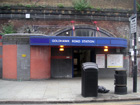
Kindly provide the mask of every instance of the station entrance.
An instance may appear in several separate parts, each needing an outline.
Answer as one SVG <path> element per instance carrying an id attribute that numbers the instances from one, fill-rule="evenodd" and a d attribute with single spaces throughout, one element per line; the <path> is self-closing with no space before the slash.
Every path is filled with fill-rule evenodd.
<path id="1" fill-rule="evenodd" d="M 73 52 L 73 77 L 81 77 L 82 67 L 82 63 L 95 61 L 94 57 L 95 59 L 94 51 L 90 49 L 74 49 Z"/>
<path id="2" fill-rule="evenodd" d="M 5 79 L 27 80 L 31 79 L 37 79 L 60 78 L 72 78 L 77 76 L 81 76 L 81 64 L 85 62 L 95 62 L 97 63 L 99 68 L 100 68 L 99 73 L 99 77 L 108 77 L 106 78 L 113 76 L 114 78 L 114 72 L 115 68 L 128 68 L 129 66 L 129 56 L 127 56 L 127 40 L 123 38 L 118 38 L 106 31 L 101 29 L 97 32 L 96 27 L 90 26 L 85 26 L 78 25 L 80 26 L 75 26 L 75 28 L 74 33 L 71 26 L 61 30 L 55 33 L 50 35 L 28 34 L 13 34 L 5 35 L 2 40 L 3 56 L 2 54 L 3 64 L 3 73 L 2 77 Z M 105 45 L 108 49 L 108 52 L 104 52 Z M 7 67 L 7 63 L 9 59 L 13 61 L 8 63 L 9 65 Z M 96 35 L 96 33 L 100 33 L 101 34 Z M 10 52 L 10 56 L 8 51 L 12 51 Z M 22 62 L 25 65 L 21 65 Z M 23 70 L 22 74 L 21 70 Z"/>
<path id="3" fill-rule="evenodd" d="M 33 46 L 38 46 L 38 47 L 42 46 L 46 46 L 49 48 L 48 52 L 50 52 L 49 58 L 47 59 L 51 59 L 49 64 L 50 64 L 49 74 L 51 78 L 67 78 L 80 77 L 81 75 L 82 67 L 82 63 L 87 62 L 96 62 L 99 66 L 100 70 L 99 71 L 99 75 L 107 77 L 112 76 L 114 72 L 113 73 L 114 68 L 112 67 L 123 67 L 124 62 L 123 58 L 124 50 L 127 46 L 127 40 L 122 38 L 117 38 L 110 33 L 102 29 L 101 28 L 99 32 L 97 32 L 96 27 L 90 26 L 83 26 L 79 25 L 81 26 L 75 26 L 75 30 L 73 31 L 71 27 L 68 27 L 65 29 L 60 30 L 53 34 L 53 36 L 30 36 L 30 45 Z M 109 63 L 108 61 L 112 59 L 113 56 L 119 56 L 122 62 L 118 64 L 114 63 Z M 107 46 L 108 50 L 108 52 L 104 52 L 104 47 Z M 96 33 L 101 33 L 99 34 Z M 115 55 L 112 54 L 117 54 Z"/>

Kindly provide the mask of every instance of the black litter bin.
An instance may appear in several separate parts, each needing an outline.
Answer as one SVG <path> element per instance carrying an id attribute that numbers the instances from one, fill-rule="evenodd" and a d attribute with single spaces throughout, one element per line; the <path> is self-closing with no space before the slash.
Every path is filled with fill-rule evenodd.
<path id="1" fill-rule="evenodd" d="M 127 94 L 127 78 L 126 69 L 122 68 L 117 68 L 115 71 L 115 84 L 114 82 L 115 86 L 115 94 Z"/>
<path id="2" fill-rule="evenodd" d="M 81 84 L 82 88 L 82 96 L 85 97 L 93 97 L 91 96 L 96 97 L 97 97 L 98 93 L 98 68 L 97 64 L 90 62 L 85 62 L 87 63 L 83 63 L 82 66 L 82 86 Z"/>

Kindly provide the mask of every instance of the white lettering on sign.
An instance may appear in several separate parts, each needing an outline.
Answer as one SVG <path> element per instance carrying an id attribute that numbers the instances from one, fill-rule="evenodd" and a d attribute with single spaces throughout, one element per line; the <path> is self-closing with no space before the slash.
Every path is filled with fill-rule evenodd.
<path id="1" fill-rule="evenodd" d="M 62 42 L 67 43 L 71 42 L 69 40 L 65 40 L 57 39 L 53 39 L 52 42 L 57 43 Z"/>
<path id="2" fill-rule="evenodd" d="M 138 32 L 137 31 L 137 15 L 135 15 L 137 14 L 133 15 L 129 18 L 130 24 L 130 28 L 131 34 Z"/>
<path id="3" fill-rule="evenodd" d="M 82 43 L 95 43 L 95 41 L 93 40 L 82 40 Z"/>
<path id="4" fill-rule="evenodd" d="M 80 43 L 82 41 L 78 40 L 72 40 L 72 43 Z"/>

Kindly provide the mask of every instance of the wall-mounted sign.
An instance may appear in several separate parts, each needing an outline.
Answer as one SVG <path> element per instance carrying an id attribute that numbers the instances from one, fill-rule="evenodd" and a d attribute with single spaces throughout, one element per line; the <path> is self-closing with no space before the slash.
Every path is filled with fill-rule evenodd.
<path id="1" fill-rule="evenodd" d="M 130 23 L 130 28 L 131 34 L 138 32 L 137 31 L 137 15 L 136 14 L 132 15 L 129 19 Z"/>
<path id="2" fill-rule="evenodd" d="M 138 42 L 140 42 L 140 37 L 138 37 Z"/>
<path id="3" fill-rule="evenodd" d="M 30 14 L 25 14 L 25 18 L 29 19 L 30 18 Z"/>
<path id="4" fill-rule="evenodd" d="M 54 40 L 53 37 L 50 41 L 50 44 L 54 45 L 57 44 L 63 44 L 63 45 L 67 44 L 76 45 L 74 44 L 80 45 L 87 44 L 85 45 L 91 44 L 95 44 L 96 41 L 91 39 L 59 39 L 55 38 Z"/>
<path id="5" fill-rule="evenodd" d="M 57 45 L 63 45 L 70 44 L 70 39 L 63 39 L 57 38 L 53 38 L 51 39 L 50 40 L 50 44 Z"/>
<path id="6" fill-rule="evenodd" d="M 68 37 L 64 36 L 30 36 L 30 45 L 41 45 L 56 46 L 62 45 L 67 46 L 108 46 L 123 47 L 127 47 L 127 40 L 125 39 L 120 38 L 104 37 L 80 37 L 66 36 Z"/>
<path id="7" fill-rule="evenodd" d="M 107 68 L 123 68 L 123 54 L 108 54 L 107 57 Z"/>
<path id="8" fill-rule="evenodd" d="M 80 40 L 79 38 L 79 40 L 73 39 L 72 38 L 71 43 L 75 43 L 86 44 L 94 44 L 95 42 L 95 40 L 83 39 Z"/>
<path id="9" fill-rule="evenodd" d="M 22 54 L 22 57 L 26 57 L 26 54 Z"/>
<path id="10" fill-rule="evenodd" d="M 105 54 L 96 54 L 96 62 L 98 66 L 98 68 L 105 68 Z"/>

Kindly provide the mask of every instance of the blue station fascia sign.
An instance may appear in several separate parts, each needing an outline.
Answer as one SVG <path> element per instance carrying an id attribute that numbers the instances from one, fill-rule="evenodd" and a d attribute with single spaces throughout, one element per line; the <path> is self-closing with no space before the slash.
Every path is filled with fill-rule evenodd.
<path id="1" fill-rule="evenodd" d="M 62 36 L 30 36 L 30 45 L 40 45 L 55 46 L 63 45 L 68 46 L 107 46 L 122 47 L 127 47 L 127 40 L 122 38 L 106 37 L 78 37 L 68 36 L 70 37 Z"/>
<path id="2" fill-rule="evenodd" d="M 92 39 L 84 39 L 80 38 L 76 39 L 71 39 L 67 38 L 69 39 L 65 38 L 67 39 L 55 38 L 51 38 L 50 40 L 50 44 L 53 45 L 61 45 L 74 46 L 81 46 L 86 45 L 87 46 L 91 46 L 91 45 L 96 43 L 96 40 Z"/>

